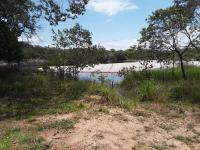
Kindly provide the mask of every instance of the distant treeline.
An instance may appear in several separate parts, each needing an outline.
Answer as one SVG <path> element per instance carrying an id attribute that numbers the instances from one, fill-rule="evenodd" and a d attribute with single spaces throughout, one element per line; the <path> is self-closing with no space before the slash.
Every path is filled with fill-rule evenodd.
<path id="1" fill-rule="evenodd" d="M 116 63 L 132 61 L 139 60 L 167 60 L 178 59 L 175 54 L 172 53 L 166 50 L 166 51 L 146 50 L 135 47 L 132 47 L 126 50 L 118 50 L 110 49 L 112 50 L 107 50 L 103 47 L 99 46 L 95 46 L 91 47 L 93 57 L 96 61 L 96 63 Z M 68 50 L 64 50 L 57 48 L 37 46 L 35 46 L 22 42 L 21 45 L 23 52 L 24 56 L 24 60 L 33 59 L 37 59 L 48 60 L 54 58 L 56 58 L 56 55 L 58 55 L 60 51 L 66 51 L 66 55 Z M 186 53 L 185 56 L 186 59 L 189 60 L 193 59 L 198 60 L 200 59 L 200 52 L 197 51 L 193 49 L 192 49 Z"/>

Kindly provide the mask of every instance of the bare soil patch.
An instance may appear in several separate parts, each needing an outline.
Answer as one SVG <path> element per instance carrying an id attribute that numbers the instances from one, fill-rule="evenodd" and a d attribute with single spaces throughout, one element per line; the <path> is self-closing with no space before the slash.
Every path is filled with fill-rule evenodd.
<path id="1" fill-rule="evenodd" d="M 76 114 L 64 115 L 52 116 L 48 119 L 52 120 L 69 119 L 75 118 L 79 120 L 78 121 L 74 128 L 66 132 L 62 131 L 52 130 L 47 130 L 40 133 L 40 135 L 46 139 L 52 147 L 53 150 L 63 150 L 67 149 L 74 150 L 95 150 L 93 149 L 102 150 L 125 150 L 140 149 L 145 150 L 154 149 L 163 150 L 167 149 L 172 150 L 200 150 L 200 124 L 197 120 L 196 117 L 191 114 L 189 114 L 183 118 L 177 118 L 169 119 L 152 112 L 150 115 L 145 115 L 150 113 L 143 110 L 136 110 L 133 112 L 127 112 L 121 109 L 117 108 L 107 108 L 109 111 L 109 113 L 104 113 L 93 110 L 85 110 L 80 113 Z M 46 117 L 44 121 L 49 121 Z M 97 107 L 96 110 L 100 110 Z"/>

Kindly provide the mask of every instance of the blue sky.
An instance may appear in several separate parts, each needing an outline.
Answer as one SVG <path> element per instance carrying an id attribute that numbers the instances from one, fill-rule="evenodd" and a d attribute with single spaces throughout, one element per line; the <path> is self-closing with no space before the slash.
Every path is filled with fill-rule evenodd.
<path id="1" fill-rule="evenodd" d="M 72 27 L 76 22 L 80 23 L 84 28 L 88 29 L 92 32 L 93 44 L 99 44 L 103 46 L 108 49 L 114 48 L 118 50 L 121 49 L 126 49 L 135 44 L 138 38 L 139 39 L 140 35 L 139 33 L 143 27 L 148 26 L 145 20 L 151 13 L 157 9 L 167 7 L 171 5 L 173 0 L 90 0 L 89 4 L 88 4 L 86 13 L 82 16 L 75 20 L 68 20 L 64 23 L 60 23 L 57 27 L 53 27 L 55 29 L 60 29 Z M 52 45 L 51 31 L 52 27 L 46 22 L 41 19 L 40 24 L 42 28 L 38 32 L 38 36 L 33 36 L 32 40 L 31 40 L 33 44 L 38 44 L 43 46 Z"/>

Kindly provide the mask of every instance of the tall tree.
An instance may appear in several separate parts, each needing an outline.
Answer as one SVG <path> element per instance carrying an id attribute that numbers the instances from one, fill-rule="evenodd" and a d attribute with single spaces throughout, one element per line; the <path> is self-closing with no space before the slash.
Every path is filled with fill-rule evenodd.
<path id="1" fill-rule="evenodd" d="M 10 31 L 10 30 L 4 23 L 0 23 L 0 60 L 5 60 L 9 63 L 14 61 L 17 62 L 21 61 L 22 57 L 23 59 L 23 55 L 22 51 L 19 46 L 17 38 L 14 33 L 15 32 Z"/>
<path id="2" fill-rule="evenodd" d="M 17 36 L 19 36 L 23 33 L 28 36 L 36 32 L 38 19 L 43 18 L 45 18 L 50 24 L 51 25 L 56 25 L 60 22 L 64 22 L 67 18 L 71 18 L 73 19 L 84 12 L 85 10 L 85 5 L 87 4 L 88 0 L 68 0 L 62 1 L 62 0 L 58 2 L 54 0 L 1 0 L 0 3 L 0 22 L 4 22 L 9 28 L 11 30 L 15 32 Z"/>
<path id="3" fill-rule="evenodd" d="M 200 25 L 199 10 L 199 6 L 195 5 L 189 5 L 190 0 L 175 0 L 174 5 L 168 8 L 164 9 L 160 9 L 154 12 L 147 20 L 149 24 L 149 26 L 141 31 L 142 36 L 140 40 L 140 43 L 143 47 L 161 51 L 171 51 L 172 53 L 176 53 L 180 61 L 182 71 L 182 75 L 184 79 L 186 79 L 186 75 L 183 62 L 185 53 L 191 48 L 194 48 L 198 50 L 200 46 Z M 194 2 L 194 0 L 190 1 Z"/>
<path id="4" fill-rule="evenodd" d="M 90 34 L 89 30 L 83 29 L 77 22 L 73 28 L 69 29 L 65 29 L 62 31 L 58 30 L 56 33 L 53 29 L 53 40 L 56 46 L 64 51 L 62 51 L 62 58 L 65 58 L 61 60 L 62 63 L 60 64 L 65 65 L 72 66 L 75 68 L 75 72 L 74 77 L 77 78 L 79 68 L 82 68 L 88 65 L 92 65 L 94 63 L 95 59 L 94 55 L 95 53 L 95 51 L 92 47 L 91 49 L 92 43 L 91 32 Z"/>
<path id="5" fill-rule="evenodd" d="M 68 18 L 75 19 L 79 15 L 83 14 L 85 10 L 85 6 L 89 0 L 71 0 L 59 1 L 59 3 L 55 0 L 0 0 L 0 28 L 1 32 L 0 55 L 1 53 L 0 59 L 8 61 L 15 61 L 15 59 L 21 60 L 21 51 L 19 47 L 18 39 L 22 34 L 29 38 L 34 34 L 36 34 L 39 27 L 37 23 L 39 19 L 43 18 L 48 21 L 52 25 L 58 25 L 59 22 L 63 22 Z"/>

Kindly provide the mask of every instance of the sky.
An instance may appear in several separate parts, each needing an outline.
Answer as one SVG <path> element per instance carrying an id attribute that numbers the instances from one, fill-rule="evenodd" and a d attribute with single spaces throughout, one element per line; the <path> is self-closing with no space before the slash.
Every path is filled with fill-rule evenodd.
<path id="1" fill-rule="evenodd" d="M 52 34 L 51 30 L 52 28 L 61 30 L 65 28 L 70 28 L 76 23 L 80 23 L 84 29 L 89 29 L 92 34 L 92 38 L 93 44 L 95 44 L 103 46 L 107 49 L 125 50 L 137 43 L 137 41 L 140 37 L 140 32 L 143 28 L 147 26 L 145 19 L 154 11 L 160 8 L 165 8 L 172 5 L 173 0 L 90 0 L 85 13 L 83 16 L 79 16 L 77 20 L 67 20 L 66 22 L 62 23 L 55 27 L 50 26 L 46 21 L 42 20 L 38 23 L 41 27 L 37 35 L 33 36 L 31 40 L 32 44 L 44 46 L 52 46 Z"/>

